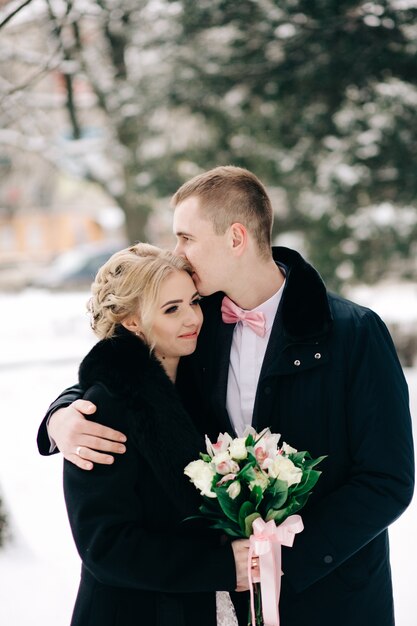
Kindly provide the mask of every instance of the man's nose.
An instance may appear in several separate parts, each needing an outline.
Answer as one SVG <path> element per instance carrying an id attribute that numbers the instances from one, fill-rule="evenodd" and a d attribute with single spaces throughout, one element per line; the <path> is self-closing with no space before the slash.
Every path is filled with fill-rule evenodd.
<path id="1" fill-rule="evenodd" d="M 182 249 L 181 242 L 177 242 L 177 243 L 173 251 L 173 253 L 177 256 L 181 256 L 185 258 L 185 254 L 183 250 Z"/>

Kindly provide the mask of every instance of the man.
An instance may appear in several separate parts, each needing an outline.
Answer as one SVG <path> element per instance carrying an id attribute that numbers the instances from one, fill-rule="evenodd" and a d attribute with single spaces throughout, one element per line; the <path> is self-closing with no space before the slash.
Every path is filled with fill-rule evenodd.
<path id="1" fill-rule="evenodd" d="M 407 387 L 390 337 L 384 324 L 375 313 L 327 292 L 319 274 L 297 252 L 284 248 L 271 249 L 272 207 L 261 181 L 245 169 L 230 167 L 218 167 L 185 183 L 173 197 L 176 252 L 187 257 L 194 269 L 194 280 L 203 300 L 205 320 L 196 353 L 183 361 L 178 383 L 183 399 L 201 431 L 215 437 L 220 430 L 240 434 L 248 422 L 259 430 L 266 426 L 295 448 L 309 451 L 313 457 L 327 455 L 322 475 L 302 514 L 305 527 L 291 548 L 283 548 L 283 573 L 280 604 L 281 626 L 319 625 L 324 626 L 393 626 L 394 620 L 387 527 L 406 509 L 412 497 L 414 481 L 414 460 Z M 91 414 L 95 409 L 80 399 L 68 408 L 53 412 L 82 395 L 82 389 L 71 388 L 50 407 L 49 434 L 66 458 L 87 469 L 95 462 L 112 462 L 111 453 L 123 452 L 122 435 L 85 420 L 76 409 Z M 41 453 L 49 453 L 50 442 L 44 418 L 38 440 Z M 245 593 L 234 599 L 241 625 L 246 623 Z"/>

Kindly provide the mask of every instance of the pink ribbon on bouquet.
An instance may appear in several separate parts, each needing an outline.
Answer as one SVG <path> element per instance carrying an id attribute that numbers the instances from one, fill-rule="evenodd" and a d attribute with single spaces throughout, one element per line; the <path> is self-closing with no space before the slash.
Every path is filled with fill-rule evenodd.
<path id="1" fill-rule="evenodd" d="M 279 612 L 278 608 L 281 588 L 281 545 L 292 547 L 295 535 L 301 532 L 304 527 L 300 515 L 292 515 L 277 527 L 273 520 L 266 522 L 260 518 L 255 519 L 253 523 L 253 533 L 250 537 L 250 543 L 248 564 L 252 626 L 256 624 L 254 601 L 253 582 L 260 582 L 261 588 L 262 613 L 265 626 L 279 626 Z M 253 581 L 251 567 L 251 560 L 253 556 L 259 556 L 260 581 Z"/>

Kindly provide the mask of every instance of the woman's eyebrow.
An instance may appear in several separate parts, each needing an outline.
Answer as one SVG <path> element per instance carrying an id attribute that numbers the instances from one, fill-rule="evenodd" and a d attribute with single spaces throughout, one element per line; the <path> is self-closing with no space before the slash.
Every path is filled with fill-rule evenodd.
<path id="1" fill-rule="evenodd" d="M 160 308 L 162 308 L 168 305 L 177 304 L 177 303 L 181 303 L 184 301 L 181 299 L 176 299 L 178 300 L 174 300 L 168 301 L 161 306 Z"/>

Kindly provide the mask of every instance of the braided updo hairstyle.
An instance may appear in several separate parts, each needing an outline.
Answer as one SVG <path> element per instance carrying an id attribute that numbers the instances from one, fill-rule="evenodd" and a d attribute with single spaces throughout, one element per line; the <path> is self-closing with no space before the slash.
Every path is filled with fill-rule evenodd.
<path id="1" fill-rule="evenodd" d="M 186 260 L 149 244 L 139 243 L 113 254 L 107 262 L 99 269 L 91 288 L 92 295 L 87 306 L 91 316 L 91 326 L 94 332 L 100 339 L 109 338 L 115 335 L 116 327 L 132 314 L 139 313 L 146 341 L 151 342 L 151 327 L 160 286 L 168 275 L 175 271 L 185 271 L 191 275 L 193 270 Z"/>

